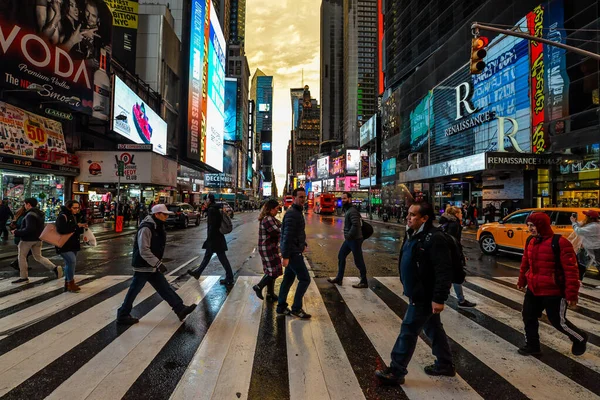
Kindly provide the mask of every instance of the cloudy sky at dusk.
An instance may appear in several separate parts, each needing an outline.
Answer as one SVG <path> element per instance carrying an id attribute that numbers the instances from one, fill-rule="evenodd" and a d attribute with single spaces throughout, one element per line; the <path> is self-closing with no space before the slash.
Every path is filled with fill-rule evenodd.
<path id="1" fill-rule="evenodd" d="M 290 88 L 302 87 L 302 70 L 304 70 L 304 84 L 309 85 L 312 97 L 319 100 L 319 92 L 320 52 L 319 48 L 320 28 L 320 8 L 321 0 L 279 0 L 275 1 L 247 0 L 246 29 L 246 51 L 252 76 L 258 67 L 267 75 L 274 75 L 273 134 L 274 155 L 273 160 L 280 196 L 285 183 L 287 143 L 290 138 L 291 122 L 291 111 Z"/>

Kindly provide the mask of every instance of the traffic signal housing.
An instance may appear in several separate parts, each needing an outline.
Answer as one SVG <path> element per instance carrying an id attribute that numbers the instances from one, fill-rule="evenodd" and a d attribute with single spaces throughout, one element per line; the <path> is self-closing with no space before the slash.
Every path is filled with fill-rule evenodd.
<path id="1" fill-rule="evenodd" d="M 471 57 L 470 70 L 471 74 L 480 74 L 484 69 L 486 65 L 485 61 L 483 60 L 487 54 L 486 48 L 489 42 L 486 37 L 480 36 L 472 39 L 472 46 Z"/>

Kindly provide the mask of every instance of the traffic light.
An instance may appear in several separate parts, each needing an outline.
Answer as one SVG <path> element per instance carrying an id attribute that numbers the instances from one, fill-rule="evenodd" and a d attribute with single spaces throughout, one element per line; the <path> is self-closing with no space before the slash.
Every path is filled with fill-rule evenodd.
<path id="1" fill-rule="evenodd" d="M 472 47 L 470 69 L 471 74 L 480 74 L 484 69 L 486 65 L 485 61 L 483 60 L 487 53 L 486 47 L 490 41 L 485 37 L 480 36 L 472 39 Z"/>

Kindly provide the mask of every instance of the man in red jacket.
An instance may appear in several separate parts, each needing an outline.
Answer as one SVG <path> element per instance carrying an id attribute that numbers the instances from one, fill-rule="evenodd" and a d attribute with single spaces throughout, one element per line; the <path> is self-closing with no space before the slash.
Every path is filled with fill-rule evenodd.
<path id="1" fill-rule="evenodd" d="M 522 316 L 525 325 L 526 345 L 517 351 L 523 355 L 541 355 L 539 335 L 539 319 L 545 309 L 549 321 L 557 329 L 568 336 L 573 343 L 572 348 L 572 353 L 578 356 L 585 353 L 588 335 L 566 319 L 567 305 L 571 307 L 577 305 L 579 286 L 577 261 L 573 247 L 567 239 L 561 236 L 558 242 L 560 249 L 560 265 L 557 265 L 552 244 L 554 236 L 549 216 L 545 213 L 537 212 L 530 215 L 527 220 L 527 224 L 529 231 L 533 237 L 526 247 L 522 260 L 517 288 L 521 290 L 527 288 L 523 306 Z M 554 278 L 558 275 L 558 283 Z"/>

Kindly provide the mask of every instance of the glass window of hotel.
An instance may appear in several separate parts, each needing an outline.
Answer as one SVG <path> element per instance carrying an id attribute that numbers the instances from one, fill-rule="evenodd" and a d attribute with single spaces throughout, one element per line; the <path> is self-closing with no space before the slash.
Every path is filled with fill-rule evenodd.
<path id="1" fill-rule="evenodd" d="M 9 206 L 14 212 L 23 205 L 24 198 L 33 197 L 37 199 L 39 203 L 39 208 L 46 214 L 46 221 L 54 221 L 60 212 L 60 207 L 64 201 L 64 189 L 65 179 L 54 175 L 28 174 L 19 172 L 5 171 L 0 170 L 0 195 L 2 199 L 8 200 Z"/>

